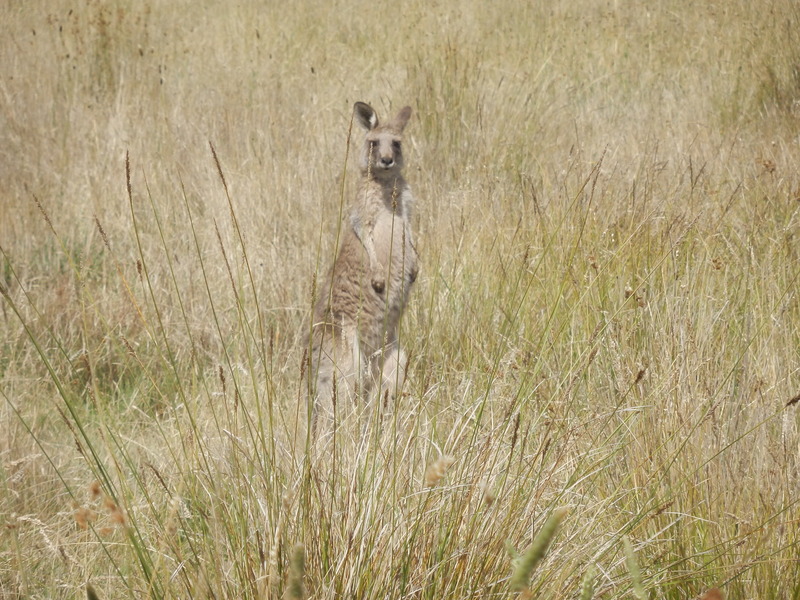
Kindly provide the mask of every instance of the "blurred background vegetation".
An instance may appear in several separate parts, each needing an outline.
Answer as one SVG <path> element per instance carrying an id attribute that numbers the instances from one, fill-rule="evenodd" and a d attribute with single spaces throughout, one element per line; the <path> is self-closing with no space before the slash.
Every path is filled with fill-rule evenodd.
<path id="1" fill-rule="evenodd" d="M 567 507 L 559 532 L 523 593 L 550 598 L 577 597 L 589 572 L 595 597 L 691 598 L 717 584 L 732 598 L 800 598 L 797 405 L 786 405 L 800 390 L 800 239 L 800 8 L 791 0 L 696 2 L 673 0 L 648 7 L 620 1 L 492 2 L 244 2 L 88 1 L 80 5 L 59 0 L 46 3 L 8 1 L 0 7 L 5 30 L 0 45 L 0 598 L 75 598 L 89 580 L 102 598 L 261 598 L 300 593 L 316 598 L 509 597 L 514 551 L 525 549 L 554 510 Z M 373 402 L 367 431 L 340 431 L 329 455 L 315 457 L 308 442 L 300 370 L 313 279 L 329 268 L 341 215 L 354 190 L 350 110 L 357 99 L 371 103 L 383 116 L 412 104 L 406 174 L 418 199 L 415 225 L 423 265 L 401 334 L 412 359 L 404 396 L 393 408 Z M 290 564 L 301 564 L 304 589 L 288 585 Z M 296 543 L 304 545 L 305 561 L 290 561 Z M 630 572 L 632 551 L 642 575 Z"/>

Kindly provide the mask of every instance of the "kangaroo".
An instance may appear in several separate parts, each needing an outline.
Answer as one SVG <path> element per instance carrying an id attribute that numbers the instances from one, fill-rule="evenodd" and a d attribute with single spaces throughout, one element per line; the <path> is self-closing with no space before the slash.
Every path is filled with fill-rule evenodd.
<path id="1" fill-rule="evenodd" d="M 411 115 L 411 107 L 404 107 L 391 121 L 381 124 L 373 108 L 361 101 L 354 105 L 354 119 L 366 132 L 359 162 L 360 180 L 356 200 L 350 211 L 348 226 L 344 228 L 339 252 L 315 303 L 310 339 L 307 344 L 311 351 L 308 373 L 308 390 L 313 403 L 312 426 L 315 430 L 321 413 L 332 417 L 335 403 L 341 407 L 346 399 L 367 398 L 377 384 L 381 395 L 388 392 L 395 396 L 401 379 L 405 374 L 407 358 L 398 345 L 398 326 L 418 271 L 418 257 L 411 230 L 411 216 L 414 200 L 403 174 L 402 134 Z"/>

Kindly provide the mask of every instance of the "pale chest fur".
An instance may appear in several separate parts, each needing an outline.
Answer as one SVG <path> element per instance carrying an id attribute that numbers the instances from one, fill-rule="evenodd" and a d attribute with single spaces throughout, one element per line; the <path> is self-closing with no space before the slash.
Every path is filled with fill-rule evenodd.
<path id="1" fill-rule="evenodd" d="M 411 226 L 411 212 L 413 198 L 407 186 L 403 186 L 395 201 L 385 189 L 375 188 L 362 190 L 364 203 L 357 209 L 354 223 L 358 226 L 348 236 L 340 258 L 341 271 L 359 290 L 356 312 L 345 310 L 343 315 L 358 323 L 360 341 L 368 351 L 377 350 L 385 340 L 390 342 L 395 338 L 398 325 L 418 272 L 419 264 Z M 378 288 L 373 284 L 377 279 L 382 285 Z"/>
<path id="2" fill-rule="evenodd" d="M 399 290 L 401 283 L 405 289 L 415 280 L 418 267 L 418 260 L 411 227 L 410 210 L 413 199 L 409 191 L 405 190 L 396 206 L 390 208 L 384 205 L 373 216 L 373 220 L 371 224 L 372 236 L 378 261 L 387 268 L 390 282 L 395 290 Z"/>

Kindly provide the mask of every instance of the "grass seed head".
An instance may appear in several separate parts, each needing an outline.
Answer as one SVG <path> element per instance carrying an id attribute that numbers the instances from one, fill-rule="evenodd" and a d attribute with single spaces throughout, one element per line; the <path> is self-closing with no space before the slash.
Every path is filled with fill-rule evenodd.
<path id="1" fill-rule="evenodd" d="M 594 594 L 594 581 L 596 573 L 594 565 L 590 565 L 587 569 L 582 580 L 580 600 L 591 600 Z"/>
<path id="2" fill-rule="evenodd" d="M 305 564 L 304 545 L 298 544 L 293 547 L 290 565 L 289 578 L 285 596 L 289 600 L 302 600 L 305 596 L 304 583 Z"/>
<path id="3" fill-rule="evenodd" d="M 98 595 L 91 584 L 87 583 L 86 586 L 86 592 L 87 600 L 99 600 L 99 596 Z"/>
<path id="4" fill-rule="evenodd" d="M 119 509 L 116 503 L 110 496 L 106 495 L 104 498 L 103 503 L 104 508 L 108 510 L 109 514 Z"/>
<path id="5" fill-rule="evenodd" d="M 77 507 L 74 513 L 74 518 L 77 524 L 80 529 L 87 529 L 89 524 L 95 520 L 97 515 L 96 512 L 91 509 L 84 507 Z"/>
<path id="6" fill-rule="evenodd" d="M 111 520 L 115 525 L 124 526 L 126 523 L 126 519 L 124 514 L 117 506 L 117 509 L 111 512 L 109 516 Z"/>
<path id="7" fill-rule="evenodd" d="M 632 579 L 632 584 L 634 597 L 638 600 L 646 600 L 647 596 L 641 578 L 641 572 L 631 543 L 628 537 L 623 537 L 627 567 Z"/>
<path id="8" fill-rule="evenodd" d="M 89 489 L 92 501 L 95 501 L 99 499 L 101 495 L 101 486 L 99 481 L 95 480 L 90 484 Z"/>
<path id="9" fill-rule="evenodd" d="M 494 490 L 489 483 L 485 483 L 482 487 L 483 494 L 482 498 L 485 505 L 488 507 L 492 506 L 496 499 L 496 494 Z"/>
<path id="10" fill-rule="evenodd" d="M 452 465 L 455 460 L 452 456 L 446 455 L 442 455 L 438 460 L 428 466 L 425 473 L 425 487 L 430 488 L 437 486 L 443 477 L 448 468 Z"/>
<path id="11" fill-rule="evenodd" d="M 521 557 L 511 577 L 510 584 L 513 591 L 522 592 L 528 589 L 528 584 L 531 575 L 536 567 L 543 558 L 568 510 L 564 507 L 556 510 L 550 515 L 530 546 Z"/>

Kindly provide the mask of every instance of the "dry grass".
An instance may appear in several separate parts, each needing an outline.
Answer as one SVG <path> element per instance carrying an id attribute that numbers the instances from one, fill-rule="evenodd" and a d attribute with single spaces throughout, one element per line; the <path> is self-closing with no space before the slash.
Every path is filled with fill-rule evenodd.
<path id="1" fill-rule="evenodd" d="M 525 581 L 527 597 L 691 598 L 716 585 L 730 598 L 799 598 L 798 405 L 785 406 L 800 390 L 800 50 L 797 7 L 791 1 L 699 3 L 682 0 L 648 8 L 611 2 L 496 3 L 402 3 L 378 10 L 371 4 L 119 2 L 4 3 L 0 8 L 0 137 L 0 598 L 74 598 L 85 593 L 87 580 L 100 598 L 272 597 L 453 598 L 511 596 L 512 548 L 528 548 L 552 513 L 569 514 Z M 353 101 L 366 100 L 381 111 L 413 104 L 407 176 L 418 198 L 418 240 L 423 266 L 401 333 L 412 360 L 402 402 L 371 411 L 365 432 L 341 429 L 327 456 L 315 456 L 307 438 L 299 374 L 313 278 L 329 264 L 342 205 L 354 189 L 347 130 Z"/>

